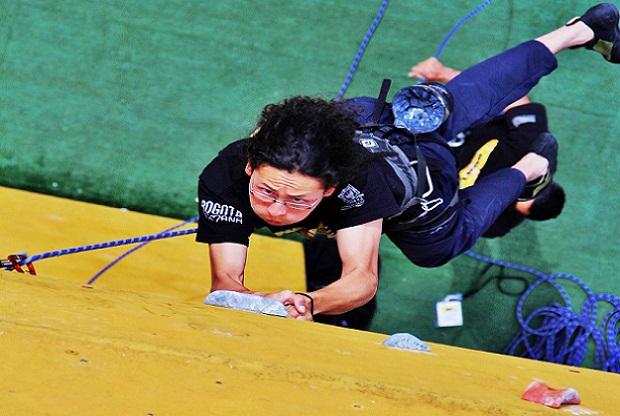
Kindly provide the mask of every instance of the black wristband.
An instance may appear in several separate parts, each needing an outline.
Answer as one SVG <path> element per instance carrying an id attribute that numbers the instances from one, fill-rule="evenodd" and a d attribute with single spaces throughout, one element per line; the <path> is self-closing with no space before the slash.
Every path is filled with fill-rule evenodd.
<path id="1" fill-rule="evenodd" d="M 310 311 L 311 315 L 314 315 L 314 300 L 309 294 L 302 292 L 296 292 L 297 295 L 301 295 L 309 299 L 310 301 Z"/>

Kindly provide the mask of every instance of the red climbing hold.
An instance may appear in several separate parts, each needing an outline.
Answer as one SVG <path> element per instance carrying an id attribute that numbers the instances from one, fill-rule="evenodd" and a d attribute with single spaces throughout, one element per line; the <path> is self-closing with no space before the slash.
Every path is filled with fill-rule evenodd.
<path id="1" fill-rule="evenodd" d="M 542 381 L 535 381 L 529 384 L 522 396 L 522 399 L 542 404 L 549 407 L 558 408 L 566 404 L 580 404 L 580 398 L 578 392 L 573 388 L 554 389 L 548 386 Z"/>

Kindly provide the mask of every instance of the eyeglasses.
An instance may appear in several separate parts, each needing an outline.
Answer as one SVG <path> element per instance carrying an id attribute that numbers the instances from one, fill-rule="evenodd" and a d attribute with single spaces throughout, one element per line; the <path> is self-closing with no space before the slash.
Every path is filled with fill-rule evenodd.
<path id="1" fill-rule="evenodd" d="M 320 201 L 320 198 L 311 203 L 307 203 L 285 200 L 281 200 L 274 197 L 273 194 L 265 190 L 258 189 L 254 189 L 253 184 L 253 176 L 249 182 L 249 193 L 258 199 L 264 202 L 274 203 L 278 203 L 290 208 L 300 210 L 309 210 L 315 207 Z"/>

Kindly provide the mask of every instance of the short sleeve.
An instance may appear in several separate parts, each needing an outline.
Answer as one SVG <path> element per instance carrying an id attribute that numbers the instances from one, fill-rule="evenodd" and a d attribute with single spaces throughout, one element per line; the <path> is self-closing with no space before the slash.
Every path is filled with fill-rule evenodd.
<path id="1" fill-rule="evenodd" d="M 226 242 L 237 243 L 249 246 L 249 238 L 253 231 L 251 213 L 247 212 L 241 208 L 239 203 L 232 198 L 226 198 L 211 191 L 201 180 L 199 184 L 198 194 L 199 198 L 198 206 L 199 216 L 198 228 L 196 241 L 204 243 L 222 243 Z"/>
<path id="2" fill-rule="evenodd" d="M 249 245 L 249 237 L 254 230 L 254 219 L 249 200 L 248 191 L 248 178 L 244 171 L 246 161 L 244 148 L 245 139 L 231 144 L 221 151 L 216 158 L 207 165 L 201 174 L 198 183 L 198 204 L 199 220 L 196 241 L 206 243 L 223 243 L 228 242 Z"/>

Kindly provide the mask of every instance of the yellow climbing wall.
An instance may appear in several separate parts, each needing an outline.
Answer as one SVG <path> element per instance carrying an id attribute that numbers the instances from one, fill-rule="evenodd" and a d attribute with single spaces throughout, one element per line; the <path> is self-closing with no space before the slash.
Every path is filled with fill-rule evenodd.
<path id="1" fill-rule="evenodd" d="M 616 375 L 431 344 L 431 354 L 394 350 L 382 346 L 383 335 L 206 306 L 162 295 L 101 287 L 83 288 L 69 280 L 43 276 L 33 277 L 12 272 L 0 272 L 1 313 L 0 320 L 0 415 L 250 415 L 257 416 L 290 415 L 491 415 L 514 416 L 565 414 L 520 399 L 520 394 L 532 380 L 538 378 L 555 387 L 573 386 L 581 393 L 583 404 L 570 409 L 587 409 L 597 415 L 618 415 L 620 376 Z"/>
<path id="2" fill-rule="evenodd" d="M 152 246 L 134 267 L 127 263 L 118 275 L 105 277 L 91 288 L 82 287 L 83 282 L 109 259 L 83 260 L 78 253 L 73 260 L 41 260 L 38 277 L 0 270 L 0 415 L 245 415 L 260 416 L 289 415 L 494 415 L 498 416 L 563 415 L 618 415 L 620 407 L 620 375 L 432 344 L 430 353 L 394 350 L 381 345 L 384 335 L 207 306 L 201 303 L 207 278 L 205 248 L 184 237 L 166 249 Z M 9 218 L 3 203 L 1 250 L 9 252 L 25 248 L 32 253 L 96 241 L 158 231 L 176 221 L 88 205 L 3 189 L 0 198 L 12 196 Z M 519 399 L 524 389 L 533 379 L 540 379 L 555 387 L 575 387 L 582 396 L 582 405 L 555 410 Z M 270 239 L 254 248 L 277 255 L 291 243 L 292 253 L 299 253 L 298 244 Z M 291 256 L 261 265 L 270 269 L 266 276 L 287 275 L 281 263 L 302 267 Z M 174 268 L 170 266 L 181 248 L 186 255 Z M 58 202 L 63 215 L 50 214 Z M 115 215 L 126 219 L 116 224 Z M 61 226 L 52 232 L 54 221 Z"/>

